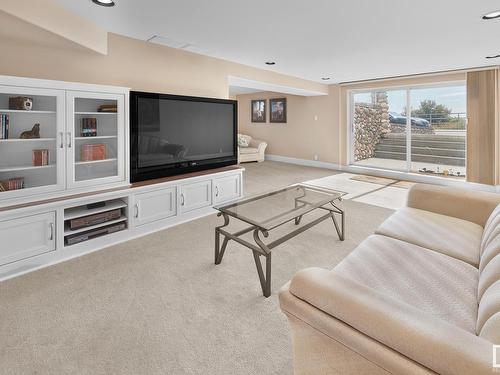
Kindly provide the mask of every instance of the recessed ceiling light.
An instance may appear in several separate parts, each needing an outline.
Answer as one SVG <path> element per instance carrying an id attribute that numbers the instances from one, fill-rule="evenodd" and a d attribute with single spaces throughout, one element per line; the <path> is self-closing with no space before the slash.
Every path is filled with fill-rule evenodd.
<path id="1" fill-rule="evenodd" d="M 266 61 L 265 64 L 268 65 L 274 65 L 277 64 L 273 61 Z"/>
<path id="2" fill-rule="evenodd" d="M 330 78 L 328 77 L 322 77 L 321 79 L 324 81 L 330 80 Z"/>
<path id="3" fill-rule="evenodd" d="M 482 17 L 482 19 L 487 20 L 498 18 L 500 17 L 500 10 L 498 10 L 496 11 L 490 12 L 486 14 Z"/>
<path id="4" fill-rule="evenodd" d="M 112 0 L 92 0 L 92 2 L 98 5 L 106 7 L 111 7 L 115 5 L 115 2 Z"/>
<path id="5" fill-rule="evenodd" d="M 486 56 L 486 59 L 491 59 L 500 58 L 500 54 L 496 55 Z"/>

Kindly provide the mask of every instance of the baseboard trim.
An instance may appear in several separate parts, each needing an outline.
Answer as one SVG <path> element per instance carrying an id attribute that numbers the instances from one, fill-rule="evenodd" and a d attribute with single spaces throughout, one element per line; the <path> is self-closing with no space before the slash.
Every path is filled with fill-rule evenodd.
<path id="1" fill-rule="evenodd" d="M 342 166 L 338 164 L 320 161 L 295 158 L 277 155 L 266 155 L 265 159 L 267 160 L 281 162 L 298 165 L 327 169 L 338 170 L 342 170 Z"/>
<path id="2" fill-rule="evenodd" d="M 303 159 L 277 155 L 266 155 L 266 160 L 281 162 L 292 164 L 333 170 L 351 173 L 371 175 L 379 177 L 410 181 L 413 182 L 441 185 L 464 188 L 481 191 L 500 193 L 500 185 L 488 185 L 433 176 L 423 175 L 415 173 L 410 173 L 398 171 L 393 171 L 369 167 L 353 165 L 342 165 L 334 163 Z"/>

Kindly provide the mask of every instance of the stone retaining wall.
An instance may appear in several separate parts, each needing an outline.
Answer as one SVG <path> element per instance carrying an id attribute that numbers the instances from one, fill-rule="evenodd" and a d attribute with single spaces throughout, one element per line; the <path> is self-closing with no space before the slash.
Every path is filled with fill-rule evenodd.
<path id="1" fill-rule="evenodd" d="M 387 94 L 385 92 L 373 93 L 373 103 L 355 103 L 354 114 L 354 155 L 355 161 L 357 161 L 373 157 L 376 146 L 383 135 L 391 132 L 391 125 L 389 121 Z"/>

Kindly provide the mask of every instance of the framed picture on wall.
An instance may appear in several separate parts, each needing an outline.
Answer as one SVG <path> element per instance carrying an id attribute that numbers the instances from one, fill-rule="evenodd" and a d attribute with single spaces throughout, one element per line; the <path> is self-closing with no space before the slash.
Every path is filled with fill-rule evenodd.
<path id="1" fill-rule="evenodd" d="M 287 113 L 286 98 L 276 98 L 274 99 L 270 99 L 270 110 L 271 108 L 270 117 L 270 122 L 273 123 L 286 123 L 287 121 Z"/>
<path id="2" fill-rule="evenodd" d="M 251 103 L 251 120 L 252 122 L 265 123 L 266 121 L 266 100 L 264 99 L 258 99 L 256 100 L 252 100 Z"/>

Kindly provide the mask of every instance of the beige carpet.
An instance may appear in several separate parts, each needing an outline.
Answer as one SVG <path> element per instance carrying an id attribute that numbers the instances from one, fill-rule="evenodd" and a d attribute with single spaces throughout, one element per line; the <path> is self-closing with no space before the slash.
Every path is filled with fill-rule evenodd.
<path id="1" fill-rule="evenodd" d="M 221 219 L 213 215 L 10 280 L 0 284 L 0 373 L 9 374 L 292 374 L 292 352 L 287 320 L 279 310 L 277 291 L 298 270 L 309 266 L 333 267 L 378 226 L 393 211 L 370 205 L 345 200 L 344 206 L 347 211 L 347 240 L 339 242 L 331 222 L 326 221 L 279 247 L 273 252 L 273 295 L 266 299 L 262 295 L 251 251 L 231 242 L 220 266 L 213 265 L 213 228 Z M 332 171 L 266 162 L 246 165 L 245 183 L 246 193 L 256 193 L 292 183 L 331 175 Z"/>

